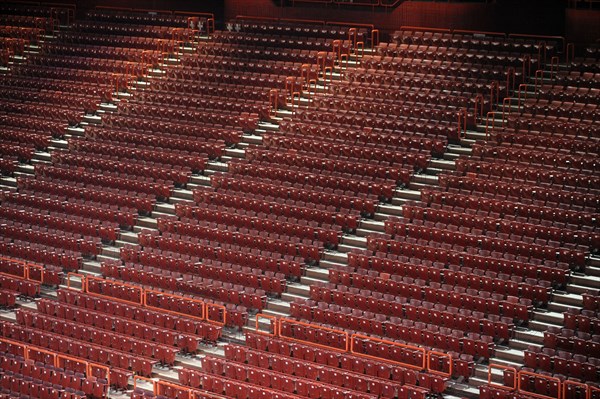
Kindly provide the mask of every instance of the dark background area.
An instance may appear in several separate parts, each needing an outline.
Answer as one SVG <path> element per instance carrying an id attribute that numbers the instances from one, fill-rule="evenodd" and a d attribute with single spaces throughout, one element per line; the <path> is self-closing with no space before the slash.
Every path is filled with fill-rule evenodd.
<path id="1" fill-rule="evenodd" d="M 390 33 L 402 26 L 417 26 L 456 29 L 478 30 L 540 35 L 563 36 L 570 42 L 579 43 L 592 43 L 600 38 L 600 9 L 568 9 L 566 0 L 498 0 L 491 2 L 406 1 L 394 9 L 379 7 L 361 7 L 346 5 L 307 3 L 296 2 L 292 7 L 291 1 L 269 0 L 96 0 L 76 0 L 78 14 L 82 15 L 86 10 L 99 6 L 127 7 L 148 9 L 205 12 L 213 12 L 215 16 L 217 27 L 222 27 L 224 22 L 238 15 L 246 15 L 276 18 L 291 18 L 362 23 L 369 23 L 380 29 L 383 34 Z"/>

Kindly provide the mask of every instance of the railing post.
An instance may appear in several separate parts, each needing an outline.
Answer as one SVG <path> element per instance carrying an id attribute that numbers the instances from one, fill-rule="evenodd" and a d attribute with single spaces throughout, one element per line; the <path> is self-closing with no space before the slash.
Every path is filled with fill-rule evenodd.
<path id="1" fill-rule="evenodd" d="M 479 94 L 475 97 L 474 116 L 474 125 L 476 125 L 478 121 L 478 112 L 480 117 L 483 117 L 484 107 L 484 99 L 483 95 Z"/>
<path id="2" fill-rule="evenodd" d="M 80 279 L 81 287 L 81 291 L 83 292 L 87 292 L 87 288 L 86 279 L 85 275 L 77 273 L 71 272 L 69 272 L 66 278 L 67 288 L 71 289 L 71 277 L 77 277 Z"/>
<path id="3" fill-rule="evenodd" d="M 538 67 L 536 68 L 541 69 L 543 64 L 547 63 L 546 62 L 546 43 L 545 41 L 542 41 L 538 42 Z"/>
<path id="4" fill-rule="evenodd" d="M 537 92 L 542 87 L 543 83 L 544 75 L 544 71 L 540 69 L 537 69 L 535 75 L 535 91 Z M 539 89 L 538 86 L 538 77 L 539 79 Z"/>
<path id="5" fill-rule="evenodd" d="M 349 38 L 349 39 L 352 43 L 352 46 L 354 50 L 356 50 L 357 36 L 358 35 L 357 30 L 356 28 L 350 28 L 348 32 Z"/>
<path id="6" fill-rule="evenodd" d="M 486 118 L 486 126 L 485 130 L 486 136 L 486 140 L 489 140 L 490 134 L 490 130 L 493 131 L 495 130 L 495 121 L 493 118 L 495 114 L 495 112 L 491 111 L 487 113 Z M 490 127 L 490 125 L 490 116 L 492 116 L 492 122 Z"/>
<path id="7" fill-rule="evenodd" d="M 286 103 L 286 104 L 290 104 L 287 99 L 288 96 L 292 97 L 292 93 L 294 93 L 295 89 L 296 78 L 292 76 L 287 76 L 289 77 L 286 77 L 285 85 Z"/>
<path id="8" fill-rule="evenodd" d="M 342 66 L 341 73 L 342 79 L 344 76 L 344 68 L 346 68 L 348 64 L 349 59 L 349 55 L 347 54 L 342 54 L 341 57 L 340 62 L 340 66 Z"/>
<path id="9" fill-rule="evenodd" d="M 316 96 L 317 90 L 317 83 L 316 79 L 310 79 L 308 82 L 308 89 L 307 91 L 308 95 L 308 99 L 309 103 L 312 103 L 314 101 L 314 97 L 312 96 Z M 313 90 L 311 94 L 311 91 L 311 86 L 313 86 Z"/>
<path id="10" fill-rule="evenodd" d="M 106 374 L 107 385 L 110 386 L 110 368 L 104 365 L 93 363 L 89 363 L 88 361 L 87 367 L 88 371 L 87 372 L 88 376 L 93 375 L 93 371 L 95 368 L 105 370 Z"/>
<path id="11" fill-rule="evenodd" d="M 332 50 L 334 54 L 336 57 L 335 61 L 339 61 L 341 57 L 341 51 L 342 47 L 341 40 L 334 40 L 332 43 Z"/>
<path id="12" fill-rule="evenodd" d="M 298 102 L 296 107 L 297 109 L 300 105 L 301 92 L 294 91 L 292 94 L 291 99 L 291 103 L 292 113 L 295 113 L 294 103 L 294 99 L 297 97 L 298 98 Z"/>
<path id="13" fill-rule="evenodd" d="M 565 58 L 565 62 L 568 63 L 573 61 L 575 57 L 575 47 L 574 43 L 569 43 L 566 45 Z"/>
<path id="14" fill-rule="evenodd" d="M 301 67 L 301 75 L 300 77 L 304 79 L 307 84 L 311 79 L 311 65 L 309 64 L 302 64 Z"/>
<path id="15" fill-rule="evenodd" d="M 467 125 L 468 113 L 466 107 L 458 112 L 458 137 L 460 138 L 464 138 L 466 137 Z"/>
<path id="16" fill-rule="evenodd" d="M 517 388 L 520 393 L 523 393 L 529 396 L 545 399 L 548 398 L 557 399 L 561 398 L 562 390 L 561 391 L 562 386 L 561 382 L 559 378 L 540 374 L 522 370 L 518 372 L 517 384 Z M 537 393 L 528 390 L 522 387 L 521 382 L 521 376 L 530 376 L 536 378 L 542 378 L 551 381 L 555 382 L 557 385 L 557 394 L 555 397 Z"/>
<path id="17" fill-rule="evenodd" d="M 138 385 L 138 381 L 143 381 L 150 384 L 152 387 L 152 391 L 155 395 L 156 391 L 156 387 L 157 381 L 151 378 L 144 377 L 136 375 L 133 378 L 133 386 L 134 390 L 136 389 Z"/>
<path id="18" fill-rule="evenodd" d="M 523 103 L 527 98 L 527 89 L 529 85 L 527 84 L 520 84 L 518 90 L 518 108 L 521 109 L 521 94 L 523 91 Z"/>
<path id="19" fill-rule="evenodd" d="M 359 40 L 356 44 L 356 47 L 355 52 L 357 56 L 358 57 L 362 58 L 364 55 L 364 42 L 360 41 Z M 360 56 L 358 51 L 359 50 L 360 47 Z"/>
<path id="20" fill-rule="evenodd" d="M 371 32 L 371 47 L 374 48 L 379 44 L 380 35 L 378 34 L 380 33 L 378 29 L 373 29 Z"/>
<path id="21" fill-rule="evenodd" d="M 277 317 L 275 316 L 259 313 L 256 314 L 255 325 L 255 332 L 257 333 L 264 334 L 272 336 L 278 336 L 279 332 L 278 322 L 279 324 L 279 322 Z M 270 327 L 272 327 L 272 332 L 268 332 L 266 333 L 261 330 L 259 324 L 260 324 L 260 320 L 261 318 L 265 319 L 270 320 Z"/>
<path id="22" fill-rule="evenodd" d="M 516 80 L 514 67 L 509 67 L 506 72 L 506 96 L 509 96 L 510 92 L 508 91 L 510 90 L 514 91 L 515 87 L 515 80 Z"/>
<path id="23" fill-rule="evenodd" d="M 509 390 L 513 390 L 518 388 L 517 371 L 515 368 L 507 366 L 492 363 L 488 367 L 488 384 L 500 389 Z M 498 369 L 503 371 L 508 371 L 512 373 L 513 377 L 512 386 L 507 386 L 503 384 L 501 385 L 492 382 L 492 369 Z M 503 381 L 504 383 L 504 378 Z"/>
<path id="24" fill-rule="evenodd" d="M 208 18 L 207 21 L 206 25 L 207 27 L 207 35 L 210 37 L 211 34 L 214 33 L 215 29 L 215 23 L 214 18 Z"/>
<path id="25" fill-rule="evenodd" d="M 203 310 L 206 320 L 212 323 L 220 326 L 224 326 L 227 321 L 227 312 L 225 306 L 212 303 L 213 304 L 207 303 L 205 305 L 205 309 Z M 221 320 L 212 319 L 211 316 L 214 313 L 210 310 L 214 308 L 217 312 L 221 314 Z"/>
<path id="26" fill-rule="evenodd" d="M 574 387 L 572 388 L 579 391 L 579 392 L 583 391 L 585 394 L 584 399 L 590 399 L 590 392 L 589 387 L 587 384 L 567 379 L 562 382 L 562 394 L 561 399 L 568 399 L 567 392 L 570 388 L 568 387 Z M 574 397 L 582 397 L 577 395 Z"/>
<path id="27" fill-rule="evenodd" d="M 428 372 L 446 377 L 451 377 L 453 370 L 453 361 L 452 356 L 447 353 L 440 352 L 434 351 L 426 351 L 427 362 L 426 366 Z M 449 368 L 447 372 L 437 369 L 432 367 L 432 356 L 442 357 L 444 358 L 448 358 L 448 366 Z"/>
<path id="28" fill-rule="evenodd" d="M 276 89 L 271 89 L 269 92 L 269 103 L 270 103 L 272 107 L 271 112 L 273 116 L 277 114 L 279 98 L 279 91 Z"/>
<path id="29" fill-rule="evenodd" d="M 319 72 L 323 73 L 325 69 L 327 56 L 327 52 L 323 51 L 321 51 L 317 53 L 317 68 Z"/>
<path id="30" fill-rule="evenodd" d="M 507 112 L 506 109 L 507 105 L 509 106 L 507 107 L 512 107 L 512 102 L 513 98 L 509 97 L 505 97 L 507 98 L 504 98 L 502 108 L 502 119 L 503 121 L 506 120 L 505 113 L 508 114 L 510 114 L 510 108 Z"/>
<path id="31" fill-rule="evenodd" d="M 193 399 L 193 392 L 191 387 L 184 386 L 177 384 L 172 383 L 164 380 L 159 380 L 155 382 L 155 396 L 167 396 L 176 395 L 172 392 L 170 393 L 160 388 L 170 388 L 176 390 L 177 399 Z M 185 392 L 185 396 L 180 395 L 183 392 Z"/>
<path id="32" fill-rule="evenodd" d="M 530 76 L 531 72 L 531 59 L 530 55 L 526 54 L 523 58 L 522 74 L 522 78 L 525 82 L 525 78 Z"/>
<path id="33" fill-rule="evenodd" d="M 493 111 L 493 105 L 498 103 L 499 101 L 499 85 L 498 81 L 494 81 L 491 83 L 490 90 L 490 107 L 489 111 Z"/>
<path id="34" fill-rule="evenodd" d="M 329 72 L 329 78 L 330 84 L 333 80 L 333 68 L 328 66 L 326 67 L 325 67 L 323 75 L 324 81 L 324 86 L 327 86 L 327 72 Z"/>
<path id="35" fill-rule="evenodd" d="M 556 64 L 556 72 L 558 75 L 559 63 L 559 57 L 557 56 L 553 56 L 551 59 L 551 79 L 554 79 L 554 68 Z"/>

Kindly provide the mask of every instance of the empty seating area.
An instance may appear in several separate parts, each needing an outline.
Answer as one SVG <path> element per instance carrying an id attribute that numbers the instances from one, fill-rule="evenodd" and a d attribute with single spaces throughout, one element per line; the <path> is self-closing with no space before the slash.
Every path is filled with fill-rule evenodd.
<path id="1" fill-rule="evenodd" d="M 104 397 L 108 391 L 106 379 L 97 378 L 93 376 L 87 376 L 82 373 L 49 364 L 9 353 L 4 353 L 0 358 L 2 373 L 2 393 L 3 397 L 61 398 L 82 399 L 88 397 Z"/>
<path id="2" fill-rule="evenodd" d="M 213 14 L 99 7 L 86 11 L 19 2 L 0 7 L 0 398 L 277 398 L 426 399 L 448 397 L 590 399 L 600 398 L 600 232 L 597 228 L 600 208 L 599 77 L 597 45 L 578 52 L 561 37 L 403 26 L 380 42 L 379 29 L 369 24 L 237 16 L 216 27 Z M 393 1 L 352 2 L 359 7 L 396 7 Z M 323 2 L 343 9 L 346 2 Z"/>

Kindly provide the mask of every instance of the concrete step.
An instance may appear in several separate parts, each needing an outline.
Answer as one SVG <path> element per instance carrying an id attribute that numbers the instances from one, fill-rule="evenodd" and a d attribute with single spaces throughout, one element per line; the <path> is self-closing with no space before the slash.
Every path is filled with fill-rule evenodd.
<path id="1" fill-rule="evenodd" d="M 83 116 L 82 120 L 93 124 L 100 124 L 101 122 L 101 117 L 97 115 L 87 114 Z"/>
<path id="2" fill-rule="evenodd" d="M 392 200 L 392 204 L 396 204 L 395 200 L 399 199 L 408 200 L 420 200 L 421 196 L 421 195 L 420 191 L 418 191 L 410 189 L 396 189 L 394 193 L 394 197 Z"/>
<path id="3" fill-rule="evenodd" d="M 435 182 L 434 183 L 433 179 L 426 180 L 426 182 L 417 181 L 416 177 L 412 180 L 407 188 L 413 191 L 419 192 L 424 189 L 427 189 L 431 187 L 436 185 L 437 180 L 437 176 L 430 176 L 436 178 Z"/>
<path id="4" fill-rule="evenodd" d="M 530 329 L 525 329 L 517 328 L 514 333 L 514 339 L 519 341 L 526 342 L 530 345 L 534 345 L 541 346 L 543 343 L 543 334 L 542 332 Z"/>
<path id="5" fill-rule="evenodd" d="M 169 203 L 172 205 L 179 203 L 187 204 L 190 205 L 194 205 L 193 197 L 192 199 L 188 198 L 172 197 L 169 198 Z"/>
<path id="6" fill-rule="evenodd" d="M 376 233 L 383 233 L 384 231 L 383 229 L 376 231 L 365 229 L 359 227 L 359 228 L 356 229 L 356 231 L 355 235 L 359 237 L 366 237 L 370 235 L 372 235 Z"/>
<path id="7" fill-rule="evenodd" d="M 289 317 L 289 312 L 281 312 L 267 308 L 263 309 L 262 313 L 266 315 L 267 315 L 279 318 L 283 317 L 284 318 Z M 249 324 L 253 326 L 255 323 L 254 319 L 249 321 Z M 260 328 L 268 327 L 267 326 L 266 320 L 262 322 L 266 324 Z"/>
<path id="8" fill-rule="evenodd" d="M 7 186 L 2 183 L 2 179 L 0 177 L 0 192 L 15 192 L 17 191 L 17 187 Z"/>
<path id="9" fill-rule="evenodd" d="M 344 235 L 341 241 L 342 245 L 343 245 L 362 248 L 366 248 L 366 239 L 367 238 L 356 235 Z"/>
<path id="10" fill-rule="evenodd" d="M 347 260 L 347 253 L 352 251 L 355 250 L 363 250 L 366 248 L 362 246 L 356 246 L 348 244 L 341 244 L 339 245 L 338 246 L 337 251 L 341 253 L 344 253 L 346 257 L 343 259 Z"/>
<path id="11" fill-rule="evenodd" d="M 512 338 L 509 343 L 509 348 L 521 351 L 528 349 L 528 347 L 534 345 L 534 343 L 529 343 L 531 342 L 527 341 L 516 339 Z M 537 345 L 536 346 L 540 347 L 543 345 Z"/>
<path id="12" fill-rule="evenodd" d="M 587 275 L 593 277 L 591 278 L 596 278 L 600 277 L 600 267 L 587 265 L 585 271 Z"/>
<path id="13" fill-rule="evenodd" d="M 159 212 L 165 214 L 173 214 L 175 213 L 175 209 L 174 204 L 168 203 L 158 203 L 155 205 L 154 212 L 152 213 Z"/>
<path id="14" fill-rule="evenodd" d="M 586 272 L 587 276 L 579 273 L 572 273 L 570 277 L 570 281 L 573 285 L 587 288 L 598 289 L 600 288 L 600 280 L 597 275 L 590 274 L 590 271 L 595 271 L 593 267 L 586 267 Z"/>
<path id="15" fill-rule="evenodd" d="M 34 173 L 34 166 L 32 165 L 21 163 L 20 162 L 17 166 L 17 172 L 21 173 L 25 175 L 33 175 Z"/>
<path id="16" fill-rule="evenodd" d="M 578 294 L 568 293 L 564 292 L 554 292 L 552 296 L 552 303 L 564 305 L 574 307 L 582 307 L 582 296 Z"/>
<path id="17" fill-rule="evenodd" d="M 323 281 L 321 278 L 317 278 L 305 276 L 302 276 L 300 279 L 300 283 L 309 286 L 314 285 L 320 283 L 324 282 Z"/>
<path id="18" fill-rule="evenodd" d="M 329 269 L 342 266 L 348 266 L 346 262 L 347 258 L 342 262 L 333 261 L 329 260 L 325 260 L 321 259 L 319 263 L 319 266 L 323 268 Z"/>
<path id="19" fill-rule="evenodd" d="M 493 363 L 499 362 L 501 361 L 514 367 L 520 367 L 523 363 L 524 358 L 524 354 L 522 350 L 510 348 L 496 346 L 495 353 L 493 359 Z"/>
<path id="20" fill-rule="evenodd" d="M 228 171 L 228 167 L 227 163 L 223 162 L 215 161 L 209 161 L 207 164 L 207 170 L 219 172 L 226 172 Z M 206 177 L 206 179 L 210 185 L 210 180 L 207 176 L 203 176 L 201 177 Z"/>
<path id="21" fill-rule="evenodd" d="M 67 149 L 68 147 L 68 143 L 66 140 L 56 139 L 51 139 L 50 141 L 52 149 Z"/>
<path id="22" fill-rule="evenodd" d="M 120 249 L 116 247 L 110 246 L 104 246 L 103 245 L 101 254 L 104 256 L 118 259 L 120 256 Z"/>
<path id="23" fill-rule="evenodd" d="M 527 325 L 529 329 L 543 333 L 545 331 L 550 327 L 556 327 L 557 325 L 552 323 L 548 323 L 543 321 L 534 320 L 530 320 Z"/>
<path id="24" fill-rule="evenodd" d="M 169 217 L 173 216 L 172 214 L 160 212 L 161 211 L 154 211 L 152 215 L 155 218 L 165 217 Z"/>
<path id="25" fill-rule="evenodd" d="M 39 152 L 35 152 L 32 158 L 32 160 L 38 160 L 44 162 L 51 162 L 51 154 L 48 152 L 43 152 L 37 151 Z"/>
<path id="26" fill-rule="evenodd" d="M 92 273 L 96 275 L 100 275 L 101 273 L 101 261 L 109 259 L 106 257 L 97 256 L 101 259 L 96 259 L 95 261 L 91 261 L 91 260 L 83 262 L 83 268 L 79 270 L 82 272 L 86 271 L 84 272 Z"/>
<path id="27" fill-rule="evenodd" d="M 65 131 L 69 133 L 64 137 L 69 138 L 69 135 L 78 136 L 83 136 L 85 132 L 84 128 L 80 126 L 76 126 L 78 127 L 67 127 Z"/>
<path id="28" fill-rule="evenodd" d="M 153 229 L 157 229 L 157 222 L 155 218 L 151 218 L 146 216 L 138 216 L 137 223 L 135 227 L 134 225 L 134 232 L 139 233 L 139 231 L 143 228 Z"/>
<path id="29" fill-rule="evenodd" d="M 28 173 L 30 172 L 28 171 L 25 173 L 22 172 L 17 170 L 13 173 L 13 177 L 16 179 L 21 178 L 25 178 L 32 177 L 32 173 Z"/>
<path id="30" fill-rule="evenodd" d="M 17 188 L 17 185 L 16 178 L 13 177 L 3 176 L 1 177 L 0 178 L 0 185 L 8 187 L 15 189 Z"/>
<path id="31" fill-rule="evenodd" d="M 488 375 L 491 373 L 493 380 L 499 379 L 497 378 L 502 379 L 502 373 L 500 369 L 495 368 L 490 371 L 487 364 L 475 364 L 474 376 L 469 379 L 469 384 L 477 386 L 481 385 L 478 380 L 482 380 L 485 381 L 484 384 L 488 382 Z M 496 358 L 491 358 L 488 363 L 496 363 Z"/>
<path id="32" fill-rule="evenodd" d="M 444 169 L 438 168 L 435 167 L 430 164 L 422 173 L 432 176 L 438 176 L 438 175 L 449 171 L 448 169 Z"/>
<path id="33" fill-rule="evenodd" d="M 99 110 L 101 110 L 107 112 L 116 112 L 117 108 L 117 104 L 109 103 L 100 103 L 99 106 Z"/>
<path id="34" fill-rule="evenodd" d="M 563 314 L 559 312 L 548 310 L 537 309 L 532 312 L 532 320 L 550 325 L 561 325 L 564 319 Z"/>
<path id="35" fill-rule="evenodd" d="M 485 140 L 485 130 L 482 132 L 481 132 L 477 130 L 467 130 L 467 132 L 465 135 L 466 139 L 469 140 Z M 464 138 L 463 141 L 464 143 Z"/>
<path id="36" fill-rule="evenodd" d="M 194 175 L 190 177 L 189 182 L 196 185 L 210 186 L 210 178 L 209 176 L 199 175 Z M 216 163 L 213 165 L 209 164 L 211 166 L 213 166 L 217 168 L 223 167 L 225 169 L 221 171 L 227 171 L 227 165 L 223 163 Z M 215 170 L 214 168 L 213 171 Z"/>
<path id="37" fill-rule="evenodd" d="M 270 299 L 267 301 L 267 305 L 266 309 L 272 312 L 276 312 L 282 316 L 283 317 L 289 317 L 290 313 L 290 302 L 277 299 Z"/>
<path id="38" fill-rule="evenodd" d="M 311 278 L 320 280 L 324 281 L 328 281 L 329 275 L 329 271 L 327 268 L 321 267 L 307 267 L 305 271 L 305 276 Z"/>
<path id="39" fill-rule="evenodd" d="M 224 155 L 234 158 L 245 158 L 245 152 L 243 149 L 235 148 L 226 148 L 224 151 Z"/>
<path id="40" fill-rule="evenodd" d="M 596 255 L 589 255 L 588 260 L 586 268 L 586 274 L 590 275 L 599 276 L 600 276 L 600 256 Z"/>
<path id="41" fill-rule="evenodd" d="M 392 216 L 402 216 L 402 209 L 401 205 L 407 202 L 409 200 L 397 198 L 393 198 L 391 204 L 381 204 L 377 207 L 377 211 L 373 218 L 377 221 L 382 221 Z"/>
<path id="42" fill-rule="evenodd" d="M 344 264 L 348 262 L 348 255 L 345 253 L 349 251 L 343 251 L 344 248 L 340 249 L 338 247 L 338 251 L 326 250 L 322 257 L 321 256 L 321 261 L 318 263 L 323 267 L 322 263 L 320 263 L 324 260 L 327 261 L 331 261 L 337 263 L 344 263 Z"/>
<path id="43" fill-rule="evenodd" d="M 308 299 L 310 292 L 309 286 L 303 284 L 297 283 L 288 283 L 286 288 L 286 292 L 282 293 L 281 299 L 290 302 L 297 298 Z"/>
<path id="44" fill-rule="evenodd" d="M 279 125 L 275 123 L 272 122 L 274 121 L 260 121 L 258 124 L 259 129 L 270 131 L 278 130 L 279 129 Z M 288 111 L 286 111 L 281 110 L 277 112 L 283 111 L 284 115 L 287 116 L 291 116 L 291 113 Z"/>
<path id="45" fill-rule="evenodd" d="M 480 394 L 478 385 L 471 385 L 471 383 L 466 383 L 462 381 L 457 381 L 451 380 L 447 382 L 447 387 L 444 393 L 444 398 L 453 399 L 478 399 Z"/>
<path id="46" fill-rule="evenodd" d="M 264 130 L 262 129 L 261 128 L 259 132 L 254 131 L 255 134 L 242 135 L 242 142 L 246 143 L 247 144 L 258 145 L 262 145 L 262 138 L 259 134 Z"/>
<path id="47" fill-rule="evenodd" d="M 456 163 L 451 160 L 446 159 L 434 158 L 435 159 L 431 159 L 429 166 L 437 169 L 448 170 L 455 170 L 456 168 L 455 164 Z"/>
<path id="48" fill-rule="evenodd" d="M 552 302 L 547 305 L 547 310 L 557 313 L 561 313 L 561 314 L 566 311 L 571 307 L 575 307 L 576 306 L 561 303 L 553 302 Z"/>
<path id="49" fill-rule="evenodd" d="M 462 146 L 451 144 L 449 144 L 447 153 L 450 153 L 460 155 L 471 155 L 472 151 L 470 148 L 467 148 Z"/>
<path id="50" fill-rule="evenodd" d="M 364 219 L 360 221 L 359 225 L 359 229 L 357 229 L 357 235 L 359 235 L 358 230 L 360 230 L 366 232 L 370 231 L 373 232 L 373 231 L 382 232 L 384 231 L 384 223 L 381 221 L 370 219 Z"/>
<path id="51" fill-rule="evenodd" d="M 451 162 L 454 161 L 460 157 L 461 155 L 462 154 L 452 153 L 447 152 L 443 154 L 443 159 Z"/>
<path id="52" fill-rule="evenodd" d="M 171 199 L 174 198 L 183 199 L 191 201 L 193 200 L 193 193 L 191 190 L 187 189 L 174 189 L 173 192 Z"/>
<path id="53" fill-rule="evenodd" d="M 578 294 L 580 295 L 586 292 L 591 289 L 598 288 L 596 287 L 592 287 L 575 284 L 569 283 L 566 288 L 566 292 L 573 294 Z M 590 283 L 598 283 L 598 279 L 595 280 L 591 279 Z M 571 279 L 572 283 L 573 279 Z"/>
<path id="54" fill-rule="evenodd" d="M 447 388 L 444 394 L 443 398 L 448 398 L 452 397 L 456 399 L 460 398 L 465 399 L 479 399 L 480 394 L 479 386 L 487 383 L 487 378 L 483 379 L 477 379 L 473 376 L 468 383 L 450 380 L 447 384 Z M 452 396 L 455 394 L 457 396 Z"/>
<path id="55" fill-rule="evenodd" d="M 122 230 L 120 234 L 120 240 L 124 243 L 138 244 L 138 236 L 136 232 L 126 231 Z"/>
<path id="56" fill-rule="evenodd" d="M 488 371 L 487 367 L 480 366 L 475 368 L 474 375 L 469 378 L 469 381 L 468 386 L 478 387 L 482 385 L 486 385 L 488 382 Z"/>
<path id="57" fill-rule="evenodd" d="M 411 181 L 410 184 L 411 189 L 415 189 L 415 183 L 423 184 L 424 185 L 438 185 L 438 177 L 436 176 L 424 174 L 416 174 Z"/>
<path id="58" fill-rule="evenodd" d="M 125 240 L 119 239 L 115 241 L 113 245 L 109 245 L 111 246 L 119 249 L 123 247 L 129 243 Z M 137 234 L 133 233 L 132 234 L 137 240 Z M 108 248 L 108 245 L 107 246 Z"/>

